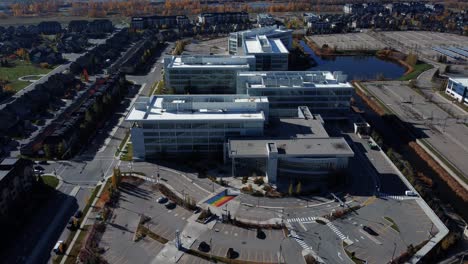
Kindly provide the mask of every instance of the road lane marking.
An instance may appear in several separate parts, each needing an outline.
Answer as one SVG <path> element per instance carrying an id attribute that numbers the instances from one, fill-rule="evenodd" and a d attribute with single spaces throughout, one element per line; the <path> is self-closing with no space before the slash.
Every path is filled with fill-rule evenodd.
<path id="1" fill-rule="evenodd" d="M 338 256 L 341 260 L 341 261 L 345 260 L 341 257 L 341 252 L 338 252 Z"/>

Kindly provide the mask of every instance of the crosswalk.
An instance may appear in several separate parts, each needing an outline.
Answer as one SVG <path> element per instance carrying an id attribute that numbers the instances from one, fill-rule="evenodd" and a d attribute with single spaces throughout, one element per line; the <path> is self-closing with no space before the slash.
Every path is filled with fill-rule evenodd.
<path id="1" fill-rule="evenodd" d="M 332 224 L 334 223 L 329 222 L 326 224 L 341 240 L 345 240 L 346 238 L 346 236 L 339 230 L 338 229 L 335 225 Z"/>
<path id="2" fill-rule="evenodd" d="M 305 217 L 301 218 L 295 218 L 287 219 L 287 222 L 291 223 L 298 222 L 311 222 L 316 220 L 318 218 L 316 217 Z"/>
<path id="3" fill-rule="evenodd" d="M 379 193 L 379 197 L 387 198 L 397 200 L 403 201 L 404 200 L 412 200 L 417 198 L 418 197 L 413 197 L 402 195 L 391 195 L 383 193 Z"/>
<path id="4" fill-rule="evenodd" d="M 303 238 L 298 235 L 297 234 L 294 229 L 290 229 L 290 234 L 292 238 L 294 238 L 295 241 L 304 249 L 308 249 L 312 248 L 303 240 Z"/>

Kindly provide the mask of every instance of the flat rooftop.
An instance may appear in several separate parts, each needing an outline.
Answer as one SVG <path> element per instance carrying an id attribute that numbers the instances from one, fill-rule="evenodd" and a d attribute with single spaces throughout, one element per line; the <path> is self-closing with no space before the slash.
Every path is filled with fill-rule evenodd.
<path id="1" fill-rule="evenodd" d="M 334 156 L 349 157 L 354 156 L 354 153 L 343 138 L 331 138 L 328 137 L 324 138 L 310 138 L 288 139 L 263 139 L 255 140 L 257 139 L 247 140 L 229 140 L 229 157 L 267 157 L 268 153 L 267 144 L 272 143 L 276 144 L 278 151 L 278 156 L 312 157 Z"/>
<path id="2" fill-rule="evenodd" d="M 131 109 L 126 117 L 126 121 L 180 121 L 203 120 L 211 121 L 218 120 L 233 120 L 260 121 L 264 122 L 266 118 L 263 111 L 250 104 L 253 103 L 263 103 L 268 106 L 268 101 L 266 97 L 250 97 L 239 95 L 238 98 L 235 96 L 215 96 L 211 97 L 201 96 L 166 96 L 158 97 L 154 96 L 150 98 L 146 97 L 138 100 Z"/>
<path id="3" fill-rule="evenodd" d="M 289 54 L 289 52 L 280 39 L 257 38 L 253 39 L 249 39 L 245 40 L 245 45 L 244 43 L 245 50 L 245 54 L 263 54 L 261 53 L 269 54 L 273 53 L 274 54 Z"/>
<path id="4" fill-rule="evenodd" d="M 321 119 L 307 119 L 296 117 L 292 117 L 290 118 L 270 118 L 269 122 L 264 132 L 266 136 L 285 138 L 316 138 L 327 137 L 329 136 L 324 127 Z"/>
<path id="5" fill-rule="evenodd" d="M 248 72 L 239 72 L 238 75 L 245 84 L 247 88 L 253 89 L 276 88 L 353 88 L 349 82 L 347 82 L 347 75 L 340 72 L 318 71 L 250 71 Z"/>
<path id="6" fill-rule="evenodd" d="M 467 87 L 468 87 L 468 77 L 466 78 L 449 78 L 455 82 L 459 83 L 464 86 Z"/>
<path id="7" fill-rule="evenodd" d="M 255 56 L 221 56 L 217 55 L 213 56 L 204 55 L 202 56 L 179 56 L 165 57 L 165 63 L 166 67 L 171 68 L 234 68 L 238 68 L 248 70 L 250 69 L 250 64 L 255 62 Z"/>

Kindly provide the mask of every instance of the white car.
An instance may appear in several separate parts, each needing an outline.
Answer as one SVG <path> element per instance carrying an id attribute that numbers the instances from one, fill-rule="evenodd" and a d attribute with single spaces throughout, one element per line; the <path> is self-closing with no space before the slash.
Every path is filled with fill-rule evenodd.
<path id="1" fill-rule="evenodd" d="M 405 190 L 405 195 L 408 196 L 418 196 L 418 194 L 417 193 L 413 191 L 407 190 L 406 192 Z"/>

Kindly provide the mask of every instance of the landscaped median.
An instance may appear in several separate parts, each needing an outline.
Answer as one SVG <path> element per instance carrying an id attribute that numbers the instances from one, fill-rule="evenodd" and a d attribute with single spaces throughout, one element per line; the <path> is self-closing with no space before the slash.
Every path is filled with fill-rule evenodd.
<path id="1" fill-rule="evenodd" d="M 54 189 L 56 189 L 60 181 L 56 176 L 52 175 L 42 175 L 41 177 L 44 183 L 45 184 L 49 186 Z"/>

